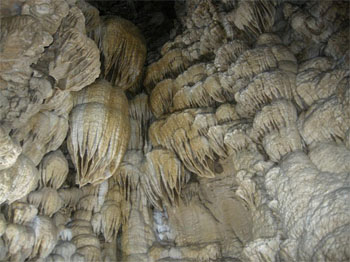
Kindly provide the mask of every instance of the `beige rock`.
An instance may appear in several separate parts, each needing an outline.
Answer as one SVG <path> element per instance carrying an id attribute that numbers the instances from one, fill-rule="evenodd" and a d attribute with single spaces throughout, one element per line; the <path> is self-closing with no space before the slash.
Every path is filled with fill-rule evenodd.
<path id="1" fill-rule="evenodd" d="M 44 0 L 14 1 L 2 0 L 0 7 L 1 24 L 0 37 L 0 196 L 1 210 L 5 215 L 0 214 L 0 261 L 132 261 L 183 262 L 206 261 L 349 261 L 349 176 L 350 114 L 348 22 L 349 5 L 343 1 L 326 1 L 306 0 L 301 4 L 294 1 L 190 0 L 171 3 L 142 3 L 119 1 L 112 3 L 93 2 L 104 13 L 112 16 L 116 12 L 129 17 L 141 28 L 142 33 L 130 22 L 114 16 L 100 17 L 97 9 L 83 0 Z M 173 12 L 163 11 L 166 4 L 174 5 Z M 169 32 L 161 26 L 171 27 L 174 21 L 174 26 Z M 136 13 L 125 13 L 134 6 Z M 68 126 L 71 133 L 66 141 Z M 102 71 L 101 79 L 94 81 Z M 146 42 L 149 53 L 146 58 Z"/>
<path id="2" fill-rule="evenodd" d="M 347 77 L 349 76 L 349 71 L 342 69 L 333 69 L 333 70 L 329 67 L 323 68 L 320 66 L 316 66 L 322 63 L 323 67 L 331 62 L 326 59 L 319 60 L 322 58 L 315 58 L 302 64 L 296 79 L 296 89 L 298 105 L 302 108 L 307 108 L 317 101 L 321 99 L 325 99 L 336 93 L 336 91 L 342 88 L 342 86 L 348 86 L 349 84 Z M 315 65 L 313 66 L 313 62 Z"/>
<path id="3" fill-rule="evenodd" d="M 60 255 L 64 260 L 65 261 L 70 261 L 72 256 L 75 252 L 76 251 L 76 247 L 73 243 L 65 241 L 60 241 L 55 247 L 53 251 L 52 252 L 53 254 Z"/>
<path id="4" fill-rule="evenodd" d="M 153 89 L 156 83 L 157 83 L 169 76 L 183 72 L 189 65 L 188 59 L 184 58 L 182 51 L 179 49 L 173 49 L 167 53 L 158 61 L 147 67 L 143 84 L 149 90 Z"/>
<path id="5" fill-rule="evenodd" d="M 271 160 L 277 162 L 284 156 L 290 152 L 303 149 L 303 143 L 296 124 L 297 116 L 296 110 L 292 103 L 286 100 L 276 100 L 269 105 L 263 107 L 261 111 L 256 114 L 253 124 L 253 132 L 257 139 L 262 139 L 262 143 Z"/>
<path id="6" fill-rule="evenodd" d="M 192 86 L 197 82 L 202 80 L 208 76 L 207 68 L 207 64 L 203 63 L 200 63 L 193 65 L 181 74 L 180 74 L 176 77 L 175 82 L 176 88 L 175 86 L 175 91 L 177 91 L 185 86 Z"/>
<path id="7" fill-rule="evenodd" d="M 82 220 L 91 221 L 92 219 L 92 212 L 91 210 L 87 210 L 79 209 L 81 210 L 77 210 L 74 212 L 73 219 L 76 220 Z"/>
<path id="8" fill-rule="evenodd" d="M 274 21 L 274 16 L 276 11 L 275 6 L 276 5 L 275 1 L 269 1 L 261 0 L 256 2 L 252 2 L 240 1 L 238 6 L 230 15 L 229 21 L 232 21 L 236 27 L 243 31 L 248 31 L 246 32 L 255 35 L 253 36 L 257 36 L 262 33 L 270 31 Z"/>
<path id="9" fill-rule="evenodd" d="M 17 1 L 11 0 L 3 0 L 0 9 L 0 17 L 12 16 L 19 15 L 22 6 L 25 1 L 23 0 L 15 0 Z"/>
<path id="10" fill-rule="evenodd" d="M 65 261 L 63 256 L 56 254 L 52 254 L 46 258 L 45 261 L 56 262 L 63 262 Z"/>
<path id="11" fill-rule="evenodd" d="M 256 112 L 260 110 L 265 105 L 270 103 L 274 100 L 280 99 L 284 98 L 290 100 L 292 97 L 292 92 L 295 88 L 295 77 L 285 72 L 278 70 L 270 72 L 262 73 L 258 75 L 248 84 L 246 88 L 241 90 L 235 94 L 235 99 L 237 103 L 236 109 L 238 114 L 243 117 L 249 117 L 254 116 Z"/>
<path id="12" fill-rule="evenodd" d="M 237 113 L 234 105 L 232 104 L 226 103 L 228 104 L 224 104 L 218 107 L 215 114 L 218 122 L 220 124 L 222 124 L 226 122 L 229 122 L 237 120 L 240 118 Z"/>
<path id="13" fill-rule="evenodd" d="M 71 208 L 75 208 L 76 205 L 80 199 L 82 197 L 83 193 L 82 191 L 75 187 L 70 187 L 72 188 L 62 188 L 58 191 L 60 196 L 63 200 L 64 201 L 64 205 L 69 207 Z"/>
<path id="14" fill-rule="evenodd" d="M 34 229 L 35 237 L 35 241 L 33 249 L 31 254 L 31 258 L 46 258 L 53 250 L 57 242 L 58 238 L 58 234 L 57 229 L 50 218 L 45 216 L 37 216 L 32 223 L 32 228 Z"/>
<path id="15" fill-rule="evenodd" d="M 348 43 L 349 45 L 349 40 L 348 27 L 346 27 L 334 33 L 328 40 L 327 46 L 325 50 L 325 53 L 329 56 L 333 57 L 334 59 L 342 61 L 343 59 L 343 66 L 347 69 L 350 61 L 350 56 L 349 49 L 347 49 Z"/>
<path id="16" fill-rule="evenodd" d="M 57 228 L 62 228 L 62 226 L 64 226 L 70 221 L 70 217 L 72 212 L 71 211 L 69 208 L 61 208 L 60 210 L 53 215 L 52 219 Z"/>
<path id="17" fill-rule="evenodd" d="M 47 111 L 53 110 L 57 115 L 67 117 L 67 118 L 73 107 L 73 99 L 72 95 L 69 91 L 57 89 L 56 88 L 53 94 L 50 98 L 46 99 L 44 104 L 41 105 L 42 109 L 45 110 L 49 110 Z"/>
<path id="18" fill-rule="evenodd" d="M 176 204 L 178 198 L 181 194 L 181 190 L 187 181 L 186 180 L 186 174 L 182 164 L 175 154 L 170 151 L 162 149 L 155 149 L 145 155 L 145 161 L 142 168 L 144 174 L 141 178 L 142 186 L 151 204 L 161 210 L 163 201 L 172 205 Z"/>
<path id="19" fill-rule="evenodd" d="M 149 150 L 150 144 L 148 141 L 147 136 L 149 123 L 153 120 L 153 115 L 149 103 L 149 96 L 144 93 L 135 96 L 129 103 L 129 112 L 131 128 L 128 149 L 131 150 L 142 150 L 146 151 Z"/>
<path id="20" fill-rule="evenodd" d="M 68 226 L 72 231 L 73 236 L 75 236 L 81 234 L 93 234 L 93 230 L 90 221 L 82 220 L 74 220 L 68 224 Z"/>
<path id="21" fill-rule="evenodd" d="M 56 150 L 61 146 L 67 134 L 68 130 L 68 119 L 63 116 L 59 116 L 53 112 L 43 111 L 38 113 L 29 119 L 26 126 L 22 128 L 16 129 L 13 135 L 14 138 L 23 143 L 22 149 L 24 154 L 26 155 L 33 161 L 35 165 L 38 165 L 46 153 Z"/>
<path id="22" fill-rule="evenodd" d="M 10 79 L 19 80 L 15 82 L 23 83 L 24 73 L 28 72 L 30 64 L 37 61 L 40 54 L 44 52 L 44 47 L 52 43 L 52 37 L 43 29 L 38 20 L 31 16 L 27 15 L 22 16 L 17 16 L 1 18 L 1 41 L 2 49 L 0 54 L 1 58 L 0 76 L 5 80 Z M 12 72 L 17 67 L 18 72 Z M 14 73 L 12 77 L 10 73 Z M 22 76 L 20 73 L 22 70 Z"/>
<path id="23" fill-rule="evenodd" d="M 85 246 L 77 249 L 77 253 L 82 255 L 84 259 L 83 261 L 90 262 L 98 261 L 102 261 L 102 255 L 99 248 L 94 246 L 88 245 L 90 246 Z M 76 257 L 75 259 L 77 259 Z"/>
<path id="24" fill-rule="evenodd" d="M 2 236 L 5 232 L 7 225 L 6 220 L 3 214 L 1 212 L 0 217 L 0 236 Z"/>
<path id="25" fill-rule="evenodd" d="M 286 127 L 291 126 L 296 124 L 297 117 L 297 113 L 295 108 L 291 102 L 283 99 L 277 100 L 270 104 L 262 108 L 262 110 L 255 115 L 253 126 L 254 130 L 259 138 L 270 132 L 274 130 L 282 127 Z"/>
<path id="26" fill-rule="evenodd" d="M 40 214 L 50 217 L 60 209 L 63 205 L 63 201 L 59 195 L 56 189 L 51 188 L 47 187 L 44 187 L 36 191 L 30 193 L 27 198 L 29 203 L 37 207 L 39 211 Z"/>
<path id="27" fill-rule="evenodd" d="M 243 255 L 244 259 L 246 259 L 246 261 L 262 261 L 266 260 L 271 261 L 276 261 L 276 255 L 279 250 L 279 240 L 277 239 L 267 239 L 269 240 L 261 239 L 257 239 L 244 248 Z"/>
<path id="28" fill-rule="evenodd" d="M 158 117 L 162 116 L 161 115 L 180 108 L 188 108 L 194 106 L 196 106 L 195 102 L 192 104 L 190 103 L 196 99 L 203 99 L 203 94 L 200 98 L 195 97 L 195 94 L 190 93 L 195 89 L 194 85 L 195 83 L 205 79 L 207 76 L 207 66 L 204 62 L 190 67 L 184 72 L 177 77 L 174 81 L 170 79 L 166 79 L 158 83 L 152 91 L 150 99 L 150 102 L 153 113 Z M 203 87 L 200 84 L 197 89 L 197 92 L 201 92 L 199 89 Z M 190 97 L 186 96 L 190 95 Z"/>
<path id="29" fill-rule="evenodd" d="M 163 260 L 167 258 L 171 261 L 173 259 L 180 259 L 183 261 L 193 261 L 191 260 L 200 261 L 209 261 L 214 260 L 221 257 L 221 252 L 219 244 L 209 244 L 207 245 L 203 244 L 195 246 L 187 247 L 171 247 L 163 246 L 165 247 L 159 246 L 153 246 L 149 252 L 150 257 L 155 261 L 159 260 Z"/>
<path id="30" fill-rule="evenodd" d="M 94 7 L 88 3 L 83 0 L 78 0 L 76 4 L 79 9 L 83 12 L 85 19 L 86 30 L 88 34 L 93 34 L 93 30 L 95 30 L 100 24 L 100 18 L 98 9 Z"/>
<path id="31" fill-rule="evenodd" d="M 0 142 L 1 146 L 0 151 L 0 170 L 4 169 L 9 168 L 14 165 L 18 157 L 21 153 L 22 152 L 22 148 L 12 140 L 8 134 L 6 133 L 4 129 L 0 127 Z"/>
<path id="32" fill-rule="evenodd" d="M 146 254 L 154 241 L 155 241 L 155 237 L 154 232 L 152 226 L 151 213 L 147 206 L 147 202 L 145 194 L 140 190 L 136 190 L 131 192 L 131 202 L 136 204 L 131 206 L 129 218 L 123 226 L 122 229 L 122 237 L 121 242 L 123 254 L 123 260 L 132 260 L 134 255 L 143 257 L 143 260 L 148 258 Z"/>
<path id="33" fill-rule="evenodd" d="M 117 245 L 114 241 L 114 243 L 104 243 L 103 247 L 101 248 L 103 249 L 102 256 L 104 261 L 116 261 L 118 260 L 117 255 Z"/>
<path id="34" fill-rule="evenodd" d="M 205 135 L 210 127 L 216 125 L 216 119 L 211 108 L 206 108 L 204 109 L 189 109 L 171 114 L 168 118 L 158 120 L 151 125 L 149 131 L 149 135 L 153 145 L 165 146 L 168 149 L 176 153 L 185 166 L 189 171 L 194 172 L 202 176 L 210 177 L 214 176 L 212 164 L 214 160 L 214 154 L 213 150 L 210 146 L 209 142 Z"/>
<path id="35" fill-rule="evenodd" d="M 320 171 L 324 172 L 328 172 L 336 174 L 350 171 L 350 151 L 342 144 L 338 145 L 334 143 L 330 142 L 331 143 L 318 143 L 308 154 L 311 160 Z"/>
<path id="36" fill-rule="evenodd" d="M 33 205 L 27 203 L 21 202 L 15 201 L 17 202 L 12 203 L 10 208 L 9 211 L 9 220 L 16 224 L 27 224 L 33 220 L 37 215 L 38 213 L 38 209 Z"/>
<path id="37" fill-rule="evenodd" d="M 69 7 L 65 0 L 60 0 L 56 1 L 52 0 L 30 0 L 26 1 L 22 8 L 21 15 L 30 15 L 37 18 L 43 26 L 43 28 L 51 34 L 54 34 L 58 28 L 62 20 L 68 13 Z"/>
<path id="38" fill-rule="evenodd" d="M 51 187 L 54 189 L 59 189 L 62 185 L 66 179 L 69 171 L 68 163 L 62 152 L 59 149 L 46 155 L 40 164 L 39 171 L 41 176 L 40 183 L 41 186 Z"/>
<path id="39" fill-rule="evenodd" d="M 76 208 L 81 209 L 86 211 L 90 211 L 87 213 L 81 214 L 83 218 L 91 217 L 91 211 L 96 212 L 100 211 L 101 205 L 100 206 L 96 195 L 97 194 L 87 194 L 83 196 L 82 196 L 79 201 Z"/>
<path id="40" fill-rule="evenodd" d="M 31 227 L 22 225 L 14 224 L 9 224 L 6 229 L 5 233 L 3 237 L 5 242 L 8 247 L 8 251 L 11 258 L 15 260 L 16 259 L 24 260 L 29 257 L 31 253 L 35 243 L 35 232 Z"/>
<path id="41" fill-rule="evenodd" d="M 237 238 L 236 231 L 246 228 L 245 226 L 237 227 L 238 219 L 237 221 L 237 216 L 233 217 L 233 213 L 228 209 L 224 205 L 235 205 L 235 208 L 241 208 L 239 202 L 221 197 L 220 200 L 221 204 L 217 202 L 209 207 L 200 202 L 197 197 L 193 197 L 189 203 L 180 205 L 173 209 L 168 209 L 169 217 L 169 224 L 175 235 L 175 242 L 177 246 L 188 247 L 189 254 L 186 254 L 193 257 L 200 254 L 200 252 L 195 252 L 199 244 L 203 246 L 206 243 L 219 243 L 219 251 L 221 247 L 226 254 L 235 255 L 242 244 Z M 223 225 L 220 225 L 220 221 L 226 216 L 227 214 L 232 223 Z M 204 251 L 201 255 L 205 256 L 211 254 Z M 196 214 L 200 214 L 201 223 L 197 223 L 199 218 Z M 246 224 L 248 227 L 249 222 L 246 216 L 245 219 Z M 214 254 L 219 255 L 220 251 Z M 215 215 L 211 212 L 216 211 Z M 249 235 L 245 234 L 245 238 Z M 183 257 L 187 257 L 185 253 Z M 243 216 L 243 213 L 239 213 Z"/>
<path id="42" fill-rule="evenodd" d="M 58 87 L 63 90 L 78 91 L 88 85 L 93 83 L 100 73 L 100 69 L 99 52 L 95 43 L 84 34 L 75 28 L 67 28 L 60 33 L 60 37 L 56 40 L 54 42 L 49 51 L 54 53 L 54 57 L 49 64 L 49 73 L 56 81 Z"/>
<path id="43" fill-rule="evenodd" d="M 95 237 L 92 235 L 88 235 L 82 234 L 77 236 L 72 239 L 73 243 L 76 245 L 77 249 L 82 248 L 80 247 L 90 246 L 94 246 L 99 249 L 100 247 L 99 240 Z"/>
<path id="44" fill-rule="evenodd" d="M 19 127 L 25 125 L 27 120 L 39 111 L 40 105 L 45 97 L 50 93 L 50 88 L 45 79 L 38 80 L 36 76 L 36 71 L 31 68 L 32 64 L 37 62 L 43 52 L 45 47 L 52 43 L 52 38 L 50 34 L 44 30 L 38 20 L 28 15 L 21 16 L 13 16 L 1 18 L 0 41 L 1 48 L 0 55 L 0 81 L 2 87 L 0 93 L 0 118 L 11 128 Z M 16 6 L 16 1 L 12 3 Z"/>
<path id="45" fill-rule="evenodd" d="M 150 96 L 150 107 L 152 111 L 153 114 L 158 118 L 162 115 L 168 113 L 169 113 L 169 109 L 172 102 L 172 100 L 174 93 L 175 86 L 174 85 L 174 81 L 171 79 L 166 79 L 159 82 L 152 91 L 151 95 Z"/>
<path id="46" fill-rule="evenodd" d="M 1 237 L 0 242 L 0 258 L 4 260 L 6 258 L 7 254 L 7 246 L 6 246 L 4 241 Z"/>
<path id="47" fill-rule="evenodd" d="M 283 158 L 287 154 L 294 151 L 303 149 L 303 142 L 296 125 L 292 125 L 288 127 L 281 127 L 277 130 L 275 130 L 267 134 L 263 139 L 262 143 L 266 152 L 269 156 L 271 161 L 277 162 Z"/>
<path id="48" fill-rule="evenodd" d="M 146 57 L 146 47 L 144 39 L 137 27 L 130 22 L 120 17 L 103 17 L 100 27 L 96 32 L 97 36 L 94 37 L 97 41 L 103 58 L 102 76 L 116 86 L 124 90 L 130 89 L 133 90 L 137 89 L 143 74 L 143 67 Z"/>
<path id="49" fill-rule="evenodd" d="M 226 43 L 226 34 L 224 29 L 222 25 L 218 22 L 214 20 L 206 26 L 203 33 L 200 38 L 198 52 L 199 50 L 199 57 L 196 55 L 193 56 L 191 53 L 190 58 L 191 56 L 192 60 L 196 60 L 196 59 L 206 55 L 213 54 L 219 46 L 225 43 Z"/>
<path id="50" fill-rule="evenodd" d="M 217 50 L 216 55 L 214 62 L 215 66 L 218 70 L 218 71 L 223 72 L 227 70 L 232 63 L 234 63 L 241 54 L 248 49 L 248 47 L 246 43 L 240 40 L 235 40 L 233 41 L 223 45 Z"/>
<path id="51" fill-rule="evenodd" d="M 121 206 L 116 203 L 116 201 L 106 201 L 106 202 L 102 208 L 101 211 L 102 232 L 107 243 L 108 242 L 112 242 L 116 237 L 122 221 L 121 214 Z"/>
<path id="52" fill-rule="evenodd" d="M 11 167 L 7 169 L 0 171 L 1 198 L 0 202 L 2 203 L 6 201 L 9 203 L 11 203 L 25 196 L 36 188 L 38 182 L 39 176 L 38 171 L 35 166 L 33 162 L 28 158 L 22 154 L 18 158 L 15 164 Z"/>
<path id="53" fill-rule="evenodd" d="M 120 167 L 110 180 L 112 182 L 110 186 L 109 190 L 106 196 L 106 201 L 113 200 L 115 205 L 120 205 L 120 212 L 124 223 L 128 219 L 130 210 L 131 192 L 137 190 L 140 186 L 140 179 L 143 174 L 141 170 L 142 164 L 144 160 L 144 153 L 140 150 L 128 150 Z"/>
<path id="54" fill-rule="evenodd" d="M 299 117 L 298 122 L 298 127 L 303 138 L 306 143 L 311 146 L 318 142 L 335 141 L 343 141 L 345 137 L 345 134 L 349 127 L 349 122 L 346 117 L 343 107 L 337 97 L 333 96 L 325 100 L 321 100 L 316 103 L 312 106 L 304 113 Z"/>
<path id="55" fill-rule="evenodd" d="M 70 117 L 71 125 L 67 143 L 70 154 L 77 171 L 76 183 L 82 186 L 88 183 L 97 184 L 101 183 L 112 175 L 118 167 L 122 159 L 127 148 L 130 134 L 130 126 L 128 114 L 128 103 L 125 95 L 121 89 L 114 88 L 106 81 L 99 81 L 94 84 L 75 94 L 74 102 L 75 106 Z"/>
<path id="56" fill-rule="evenodd" d="M 233 101 L 233 93 L 223 87 L 220 82 L 219 75 L 213 74 L 202 81 L 198 81 L 192 86 L 186 86 L 179 90 L 174 94 L 173 99 L 172 105 L 170 109 L 171 112 L 181 110 L 188 108 L 199 107 L 210 107 L 214 106 L 219 103 L 229 102 Z"/>
<path id="57" fill-rule="evenodd" d="M 279 36 L 275 35 L 277 34 L 269 33 L 264 33 L 260 35 L 255 44 L 255 46 L 265 46 L 278 45 L 283 43 Z"/>
<path id="58" fill-rule="evenodd" d="M 85 261 L 85 257 L 81 254 L 76 252 L 77 253 L 74 253 L 71 257 L 71 261 L 74 262 L 83 262 Z"/>
<path id="59" fill-rule="evenodd" d="M 343 186 L 349 183 L 347 173 L 334 174 L 319 171 L 312 163 L 306 154 L 299 151 L 291 154 L 283 160 L 279 167 L 271 169 L 268 173 L 266 179 L 266 183 L 268 191 L 277 201 L 277 205 L 283 225 L 287 230 L 289 239 L 280 245 L 284 250 L 284 253 L 299 260 L 307 260 L 312 257 L 320 258 L 324 256 L 335 258 L 337 260 L 348 257 L 346 241 L 348 218 L 349 207 L 344 202 L 350 192 Z M 329 246 L 328 241 L 324 242 L 321 240 L 327 235 L 332 239 L 333 245 Z"/>

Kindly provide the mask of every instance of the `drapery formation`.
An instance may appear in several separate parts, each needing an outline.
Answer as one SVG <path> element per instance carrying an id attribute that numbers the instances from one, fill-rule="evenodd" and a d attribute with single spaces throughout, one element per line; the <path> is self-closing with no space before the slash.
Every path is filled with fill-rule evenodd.
<path id="1" fill-rule="evenodd" d="M 162 3 L 110 2 L 105 5 L 92 1 L 101 11 L 83 0 L 3 0 L 0 9 L 0 261 L 293 261 L 345 261 L 350 259 L 350 175 L 350 92 L 349 3 L 345 1 L 266 1 L 190 0 L 167 3 L 173 12 L 162 10 Z M 169 27 L 169 20 L 175 24 L 170 32 L 166 32 Z M 123 10 L 132 10 L 124 15 Z"/>

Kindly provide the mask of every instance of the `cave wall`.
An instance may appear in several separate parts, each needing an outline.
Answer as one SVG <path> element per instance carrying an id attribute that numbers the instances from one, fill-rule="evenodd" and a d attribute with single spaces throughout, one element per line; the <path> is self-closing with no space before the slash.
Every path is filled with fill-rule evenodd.
<path id="1" fill-rule="evenodd" d="M 350 259 L 350 174 L 350 92 L 349 3 L 345 1 L 265 1 L 197 0 L 157 2 L 144 1 L 3 0 L 0 6 L 0 261 L 315 261 L 346 261 Z"/>

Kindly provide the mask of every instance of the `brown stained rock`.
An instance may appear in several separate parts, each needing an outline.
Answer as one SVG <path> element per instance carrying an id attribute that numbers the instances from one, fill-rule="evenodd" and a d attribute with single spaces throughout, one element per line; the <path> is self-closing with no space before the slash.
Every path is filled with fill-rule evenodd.
<path id="1" fill-rule="evenodd" d="M 93 31 L 100 25 L 101 20 L 98 9 L 94 7 L 88 3 L 82 0 L 78 0 L 76 3 L 77 7 L 83 12 L 85 19 L 86 30 L 89 35 L 93 35 Z"/>
<path id="2" fill-rule="evenodd" d="M 145 192 L 150 202 L 159 209 L 163 209 L 161 203 L 163 201 L 172 205 L 176 203 L 181 194 L 181 190 L 187 181 L 186 180 L 186 176 L 183 165 L 173 152 L 161 149 L 155 149 L 145 155 L 145 161 L 142 167 L 142 170 L 145 174 L 141 178 L 141 182 Z"/>
<path id="3" fill-rule="evenodd" d="M 137 90 L 143 75 L 143 66 L 145 62 L 147 49 L 146 50 L 145 40 L 137 27 L 130 22 L 120 17 L 106 17 L 101 20 L 100 28 L 98 28 L 94 34 L 93 38 L 96 39 L 98 45 L 101 52 L 101 56 L 103 60 L 102 71 L 103 77 L 114 85 L 124 90 Z"/>

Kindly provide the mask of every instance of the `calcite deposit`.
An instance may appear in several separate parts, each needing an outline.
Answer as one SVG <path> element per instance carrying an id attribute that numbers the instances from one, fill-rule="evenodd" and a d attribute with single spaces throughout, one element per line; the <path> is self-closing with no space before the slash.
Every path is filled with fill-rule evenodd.
<path id="1" fill-rule="evenodd" d="M 71 0 L 2 0 L 0 4 L 0 261 L 79 262 L 170 262 L 249 261 L 253 262 L 350 261 L 350 3 L 342 0 L 254 0 L 105 1 Z"/>

